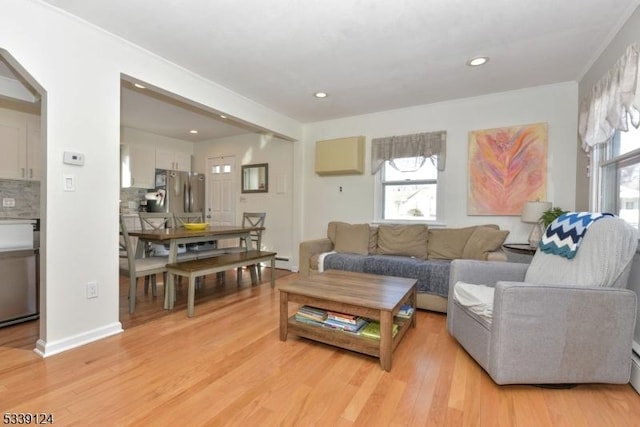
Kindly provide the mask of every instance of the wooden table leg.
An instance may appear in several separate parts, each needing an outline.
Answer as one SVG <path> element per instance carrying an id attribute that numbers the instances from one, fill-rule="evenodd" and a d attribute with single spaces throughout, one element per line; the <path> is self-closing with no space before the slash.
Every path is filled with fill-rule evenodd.
<path id="1" fill-rule="evenodd" d="M 380 363 L 383 370 L 390 371 L 391 369 L 392 343 L 393 337 L 393 318 L 390 311 L 384 309 L 380 314 Z"/>
<path id="2" fill-rule="evenodd" d="M 287 337 L 288 317 L 288 293 L 285 291 L 280 291 L 280 324 L 279 333 L 281 341 L 286 341 Z"/>
<path id="3" fill-rule="evenodd" d="M 193 317 L 195 309 L 194 310 L 195 302 L 195 277 L 193 274 L 189 274 L 188 296 L 188 317 Z"/>
<path id="4" fill-rule="evenodd" d="M 417 324 L 417 291 L 415 285 L 412 289 L 412 301 L 413 313 L 411 323 L 412 327 L 415 328 Z"/>
<path id="5" fill-rule="evenodd" d="M 270 284 L 271 288 L 274 288 L 275 286 L 275 264 L 276 264 L 275 260 L 275 256 L 271 258 L 271 268 L 270 273 L 271 271 Z"/>
<path id="6" fill-rule="evenodd" d="M 249 265 L 248 268 L 250 272 L 251 284 L 253 286 L 254 286 L 259 283 L 258 282 L 257 268 L 259 268 L 260 267 L 256 264 L 257 265 Z"/>
<path id="7" fill-rule="evenodd" d="M 165 284 L 164 307 L 166 309 L 173 309 L 173 302 L 174 298 L 173 296 L 175 292 L 175 284 L 174 282 L 175 278 L 173 273 L 167 272 L 167 283 Z"/>

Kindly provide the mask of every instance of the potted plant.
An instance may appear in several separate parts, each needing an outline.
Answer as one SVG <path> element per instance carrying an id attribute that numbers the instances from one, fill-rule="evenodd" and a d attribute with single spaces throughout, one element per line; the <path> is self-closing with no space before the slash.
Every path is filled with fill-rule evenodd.
<path id="1" fill-rule="evenodd" d="M 543 213 L 541 217 L 541 221 L 545 230 L 556 218 L 565 213 L 568 212 L 558 207 L 552 207 Z"/>

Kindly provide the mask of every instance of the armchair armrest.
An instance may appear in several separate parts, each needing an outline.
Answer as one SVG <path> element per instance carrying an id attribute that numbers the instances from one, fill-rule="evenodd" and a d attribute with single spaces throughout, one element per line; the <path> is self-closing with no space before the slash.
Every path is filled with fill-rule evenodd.
<path id="1" fill-rule="evenodd" d="M 499 261 L 486 261 L 457 259 L 452 261 L 450 266 L 449 287 L 449 297 L 451 298 L 453 290 L 453 286 L 459 281 L 490 286 L 494 286 L 499 281 L 504 280 L 517 282 L 523 281 L 529 264 L 515 263 L 511 263 Z"/>
<path id="2" fill-rule="evenodd" d="M 300 276 L 305 277 L 309 276 L 310 264 L 310 258 L 314 255 L 332 251 L 333 249 L 333 244 L 330 239 L 326 238 L 304 241 L 299 244 L 299 272 Z"/>
<path id="3" fill-rule="evenodd" d="M 631 364 L 631 350 L 636 313 L 636 294 L 628 289 L 505 282 L 496 283 L 491 331 L 489 370 L 497 383 L 564 383 L 593 382 L 626 383 L 629 379 Z"/>

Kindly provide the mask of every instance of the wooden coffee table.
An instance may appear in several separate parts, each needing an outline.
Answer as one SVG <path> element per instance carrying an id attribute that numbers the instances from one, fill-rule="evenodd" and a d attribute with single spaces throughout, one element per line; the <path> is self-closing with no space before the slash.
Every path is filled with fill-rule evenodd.
<path id="1" fill-rule="evenodd" d="M 354 351 L 374 356 L 379 358 L 382 369 L 390 372 L 392 354 L 410 326 L 415 327 L 416 323 L 415 309 L 410 319 L 396 319 L 395 323 L 400 325 L 394 337 L 392 330 L 395 316 L 404 303 L 416 308 L 416 280 L 403 278 L 333 270 L 329 270 L 323 273 L 298 280 L 290 284 L 280 286 L 280 340 L 286 341 L 288 332 L 310 339 Z M 294 316 L 289 316 L 289 302 L 365 317 L 380 322 L 380 340 L 320 326 L 312 325 L 296 321 Z"/>

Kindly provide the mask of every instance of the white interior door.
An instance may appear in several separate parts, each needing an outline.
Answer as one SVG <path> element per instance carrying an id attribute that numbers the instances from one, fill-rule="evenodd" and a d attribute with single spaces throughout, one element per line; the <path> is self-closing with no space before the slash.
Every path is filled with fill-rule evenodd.
<path id="1" fill-rule="evenodd" d="M 234 156 L 223 156 L 225 157 L 207 158 L 207 169 L 206 220 L 213 225 L 235 225 L 236 219 L 235 211 L 236 209 L 236 169 Z M 222 241 L 218 242 L 218 247 L 238 246 L 237 238 L 229 241 Z"/>

